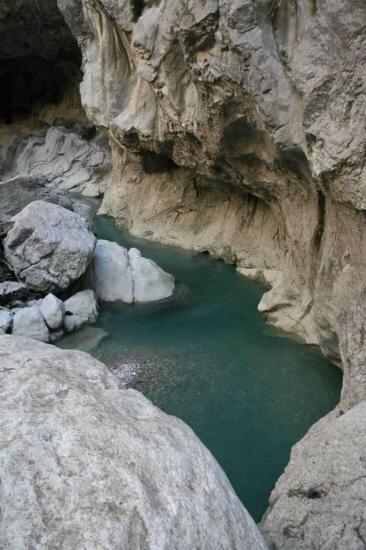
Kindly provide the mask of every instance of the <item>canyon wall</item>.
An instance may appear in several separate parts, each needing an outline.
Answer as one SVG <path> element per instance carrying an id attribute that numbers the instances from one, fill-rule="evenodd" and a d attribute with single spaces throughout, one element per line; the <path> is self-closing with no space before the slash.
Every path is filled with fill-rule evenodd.
<path id="1" fill-rule="evenodd" d="M 258 307 L 275 327 L 298 334 L 305 342 L 319 344 L 326 355 L 347 373 L 342 399 L 345 409 L 366 396 L 364 353 L 365 310 L 363 306 L 366 243 L 365 234 L 365 102 L 364 95 L 366 58 L 365 37 L 366 6 L 363 0 L 303 0 L 200 0 L 180 2 L 176 0 L 58 0 L 58 5 L 80 46 L 82 58 L 81 100 L 87 116 L 96 126 L 108 128 L 113 152 L 113 174 L 100 211 L 113 216 L 133 234 L 210 253 L 235 264 L 241 273 L 263 281 L 269 286 Z"/>

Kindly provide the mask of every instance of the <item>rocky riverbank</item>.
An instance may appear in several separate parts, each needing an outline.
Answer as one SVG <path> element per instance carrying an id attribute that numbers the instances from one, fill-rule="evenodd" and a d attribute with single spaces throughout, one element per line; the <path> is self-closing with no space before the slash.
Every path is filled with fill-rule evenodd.
<path id="1" fill-rule="evenodd" d="M 142 257 L 137 249 L 128 250 L 115 243 L 96 239 L 92 231 L 91 209 L 85 204 L 75 199 L 70 199 L 62 192 L 46 188 L 43 178 L 34 185 L 34 178 L 17 177 L 0 183 L 2 202 L 0 209 L 0 221 L 2 229 L 0 240 L 0 262 L 3 267 L 0 279 L 0 334 L 10 332 L 17 336 L 24 336 L 45 342 L 58 340 L 67 332 L 71 332 L 85 325 L 96 321 L 98 313 L 98 300 L 106 302 L 147 302 L 169 298 L 174 290 L 174 278 L 158 267 L 155 262 Z M 38 195 L 46 200 L 36 200 Z"/>

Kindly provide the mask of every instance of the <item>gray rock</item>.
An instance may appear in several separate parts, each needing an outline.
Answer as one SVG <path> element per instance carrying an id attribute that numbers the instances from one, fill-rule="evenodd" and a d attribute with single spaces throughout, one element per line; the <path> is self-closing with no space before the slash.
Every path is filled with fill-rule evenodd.
<path id="1" fill-rule="evenodd" d="M 30 307 L 23 308 L 16 310 L 13 320 L 12 334 L 15 336 L 22 336 L 44 342 L 49 342 L 49 331 L 39 307 L 37 306 L 32 306 Z"/>
<path id="2" fill-rule="evenodd" d="M 63 325 L 65 309 L 63 302 L 57 298 L 57 297 L 50 293 L 43 299 L 40 305 L 40 309 L 48 327 L 52 330 L 59 329 Z"/>
<path id="3" fill-rule="evenodd" d="M 366 439 L 366 400 L 343 414 L 339 409 L 314 425 L 306 435 L 292 450 L 289 464 L 277 484 L 270 498 L 270 506 L 262 521 L 261 526 L 270 545 L 281 550 L 322 550 L 326 548 L 337 550 L 361 550 L 365 548 L 366 528 L 365 502 L 366 498 L 366 461 L 365 457 Z"/>
<path id="4" fill-rule="evenodd" d="M 5 305 L 16 300 L 20 300 L 26 297 L 29 292 L 27 285 L 18 282 L 12 281 L 5 281 L 0 284 L 0 305 Z"/>
<path id="5" fill-rule="evenodd" d="M 134 302 L 148 302 L 165 299 L 171 296 L 174 290 L 174 277 L 164 271 L 153 261 L 142 257 L 140 251 L 135 248 L 131 248 L 128 252 L 133 282 Z"/>
<path id="6" fill-rule="evenodd" d="M 0 334 L 5 334 L 9 329 L 11 325 L 12 321 L 12 313 L 8 310 L 0 310 Z"/>
<path id="7" fill-rule="evenodd" d="M 67 332 L 70 332 L 81 327 L 82 325 L 95 322 L 97 318 L 98 312 L 96 297 L 92 290 L 84 290 L 75 294 L 64 302 L 65 310 L 64 325 Z"/>
<path id="8" fill-rule="evenodd" d="M 30 193 L 38 192 L 40 196 L 34 196 L 33 200 L 42 199 L 57 203 L 59 199 L 73 203 L 71 199 L 66 197 L 62 198 L 63 193 L 55 189 L 80 192 L 88 196 L 98 197 L 103 193 L 109 182 L 111 167 L 111 152 L 106 139 L 99 135 L 92 139 L 86 139 L 79 133 L 61 126 L 51 126 L 44 135 L 37 134 L 33 136 L 13 136 L 8 138 L 9 148 L 3 152 L 3 157 L 7 152 L 7 166 L 6 175 L 10 179 L 11 175 L 26 174 L 22 179 L 49 184 L 52 188 L 36 189 L 31 185 L 29 191 L 25 190 L 24 197 L 19 197 L 23 202 Z M 0 220 L 2 208 L 0 206 Z"/>
<path id="9" fill-rule="evenodd" d="M 64 349 L 76 349 L 85 352 L 90 353 L 100 344 L 102 340 L 108 336 L 107 332 L 99 328 L 92 326 L 85 326 L 76 332 L 68 334 L 67 333 L 58 346 Z"/>
<path id="10" fill-rule="evenodd" d="M 84 273 L 92 257 L 96 239 L 88 228 L 85 220 L 76 214 L 59 206 L 41 201 L 35 201 L 27 206 L 12 219 L 14 225 L 7 235 L 4 241 L 4 252 L 8 262 L 22 280 L 35 290 L 43 292 L 66 289 Z"/>
<path id="11" fill-rule="evenodd" d="M 53 203 L 75 212 L 86 218 L 89 224 L 91 223 L 91 217 L 90 208 L 86 205 L 80 206 L 80 201 L 69 198 L 64 192 L 46 187 L 48 181 L 44 176 L 28 175 L 17 176 L 0 182 L 0 194 L 1 198 L 0 209 L 0 223 L 5 223 L 7 222 L 29 204 L 37 200 Z"/>
<path id="12" fill-rule="evenodd" d="M 149 302 L 163 299 L 172 295 L 174 288 L 174 277 L 163 271 L 154 261 L 140 257 L 141 253 L 136 248 L 129 251 L 116 243 L 104 240 L 97 240 L 93 261 L 87 279 L 87 283 L 92 285 L 99 299 L 108 302 Z"/>
<path id="13" fill-rule="evenodd" d="M 141 394 L 133 390 L 119 390 L 117 381 L 105 366 L 84 353 L 62 350 L 26 339 L 2 336 L 0 340 L 0 400 L 1 406 L 0 425 L 1 519 L 0 548 L 115 548 L 155 550 L 217 549 L 264 550 L 266 546 L 256 526 L 238 499 L 225 475 L 215 460 L 190 429 L 181 421 L 160 411 Z"/>

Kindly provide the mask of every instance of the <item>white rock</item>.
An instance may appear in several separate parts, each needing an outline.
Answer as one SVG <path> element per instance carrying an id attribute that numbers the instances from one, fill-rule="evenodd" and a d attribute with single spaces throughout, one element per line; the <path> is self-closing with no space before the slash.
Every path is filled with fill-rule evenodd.
<path id="1" fill-rule="evenodd" d="M 129 264 L 128 250 L 116 243 L 105 240 L 98 240 L 95 248 L 93 262 L 91 269 L 93 282 L 93 287 L 99 299 L 103 301 L 110 302 L 122 301 L 128 303 L 133 302 L 133 284 L 131 270 Z"/>
<path id="2" fill-rule="evenodd" d="M 85 324 L 95 322 L 97 318 L 98 312 L 96 297 L 92 290 L 84 290 L 77 293 L 64 302 L 65 310 L 64 325 L 67 332 L 70 332 L 80 327 Z"/>
<path id="3" fill-rule="evenodd" d="M 161 269 L 155 262 L 141 257 L 141 252 L 133 247 L 130 251 L 116 243 L 105 240 L 98 240 L 96 246 L 92 265 L 88 271 L 87 281 L 94 289 L 99 299 L 108 302 L 149 302 L 163 299 L 172 295 L 174 288 L 174 277 Z"/>
<path id="4" fill-rule="evenodd" d="M 0 310 L 0 334 L 5 334 L 10 327 L 11 326 L 12 316 L 11 312 L 8 310 Z"/>
<path id="5" fill-rule="evenodd" d="M 134 301 L 139 302 L 148 302 L 165 299 L 171 296 L 174 290 L 174 277 L 164 271 L 153 261 L 142 257 L 140 251 L 135 248 L 131 248 L 129 252 L 129 257 L 132 274 L 134 291 Z"/>
<path id="6" fill-rule="evenodd" d="M 14 316 L 13 323 L 12 334 L 16 336 L 22 336 L 45 342 L 49 342 L 49 332 L 46 324 L 40 309 L 38 306 L 32 306 L 17 310 Z"/>
<path id="7" fill-rule="evenodd" d="M 1 517 L 0 548 L 167 550 L 264 550 L 266 546 L 256 526 L 235 494 L 220 466 L 187 425 L 155 407 L 141 394 L 133 390 L 119 390 L 117 380 L 104 365 L 84 353 L 62 350 L 26 339 L 3 335 L 0 339 L 0 400 L 1 406 L 0 425 Z"/>
<path id="8" fill-rule="evenodd" d="M 60 328 L 63 324 L 65 308 L 63 302 L 57 298 L 57 297 L 50 293 L 42 301 L 40 307 L 41 312 L 45 320 L 48 327 L 53 330 Z"/>
<path id="9" fill-rule="evenodd" d="M 18 214 L 12 218 L 14 225 L 7 235 L 4 241 L 4 251 L 8 262 L 21 279 L 34 289 L 42 292 L 46 292 L 66 288 L 84 273 L 92 257 L 95 244 L 95 237 L 88 228 L 86 220 L 74 213 L 60 206 L 42 201 L 34 201 L 28 205 Z"/>

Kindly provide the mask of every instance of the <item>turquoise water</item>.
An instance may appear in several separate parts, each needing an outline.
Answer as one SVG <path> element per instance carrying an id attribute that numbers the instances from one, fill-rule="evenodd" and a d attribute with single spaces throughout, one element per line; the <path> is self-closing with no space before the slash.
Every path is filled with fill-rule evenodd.
<path id="1" fill-rule="evenodd" d="M 263 287 L 238 275 L 233 267 L 207 257 L 133 238 L 117 228 L 111 220 L 98 217 L 96 223 L 97 235 L 129 247 L 135 246 L 176 277 L 177 285 L 175 296 L 167 301 L 151 305 L 134 305 L 102 306 L 97 326 L 109 334 L 90 353 L 113 367 L 126 363 L 136 373 L 130 385 L 142 392 L 164 411 L 179 417 L 189 424 L 222 466 L 240 498 L 255 519 L 259 520 L 265 510 L 270 492 L 287 463 L 292 445 L 301 438 L 314 422 L 333 408 L 339 399 L 342 374 L 315 350 L 283 336 L 266 326 L 264 317 L 259 314 L 256 307 L 263 292 Z"/>

